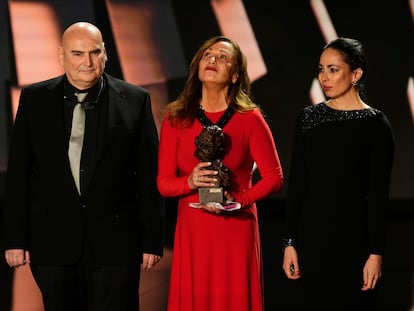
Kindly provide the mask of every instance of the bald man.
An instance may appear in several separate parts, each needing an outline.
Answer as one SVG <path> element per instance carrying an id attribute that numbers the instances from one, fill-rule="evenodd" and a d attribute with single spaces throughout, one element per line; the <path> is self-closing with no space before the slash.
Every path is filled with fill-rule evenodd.
<path id="1" fill-rule="evenodd" d="M 33 84 L 22 89 L 18 109 L 13 128 L 5 188 L 5 202 L 1 217 L 1 246 L 4 251 L 7 264 L 14 269 L 29 264 L 35 280 L 41 291 L 46 311 L 92 311 L 124 311 L 139 310 L 138 288 L 141 269 L 151 270 L 162 257 L 164 237 L 164 202 L 156 187 L 158 136 L 151 108 L 150 96 L 146 89 L 115 78 L 104 72 L 107 55 L 101 31 L 89 22 L 76 22 L 64 31 L 59 52 L 59 59 L 65 73 L 61 76 Z M 79 163 L 73 165 L 69 149 L 73 134 L 72 123 L 75 106 L 83 112 L 81 148 Z M 82 105 L 77 95 L 85 92 Z"/>

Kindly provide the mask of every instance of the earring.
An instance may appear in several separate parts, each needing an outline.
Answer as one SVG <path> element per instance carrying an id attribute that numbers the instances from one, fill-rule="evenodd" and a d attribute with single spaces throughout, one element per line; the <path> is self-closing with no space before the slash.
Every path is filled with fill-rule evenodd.
<path id="1" fill-rule="evenodd" d="M 351 84 L 354 86 L 358 85 L 356 84 L 358 83 L 354 81 L 353 80 Z"/>

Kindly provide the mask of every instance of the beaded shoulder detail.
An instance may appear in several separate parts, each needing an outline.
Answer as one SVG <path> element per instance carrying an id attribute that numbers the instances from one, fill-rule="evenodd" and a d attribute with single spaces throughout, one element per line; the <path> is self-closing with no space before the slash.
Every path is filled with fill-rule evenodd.
<path id="1" fill-rule="evenodd" d="M 374 108 L 370 108 L 357 110 L 336 110 L 331 108 L 324 103 L 320 103 L 318 104 L 309 106 L 304 109 L 301 117 L 302 125 L 302 132 L 304 133 L 317 126 L 324 123 L 333 122 L 337 122 L 349 120 L 354 119 L 360 119 L 372 117 L 379 115 L 380 111 Z"/>

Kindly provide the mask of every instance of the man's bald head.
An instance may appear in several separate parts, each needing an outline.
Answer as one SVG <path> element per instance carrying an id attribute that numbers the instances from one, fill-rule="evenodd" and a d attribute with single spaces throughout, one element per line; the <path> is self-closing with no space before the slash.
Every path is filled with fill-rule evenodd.
<path id="1" fill-rule="evenodd" d="M 78 89 L 86 89 L 91 87 L 98 82 L 103 73 L 107 59 L 106 49 L 105 48 L 101 31 L 94 25 L 88 22 L 76 22 L 68 27 L 64 32 L 62 36 L 62 40 L 59 55 L 60 61 L 64 69 L 69 82 Z"/>
<path id="2" fill-rule="evenodd" d="M 96 39 L 101 41 L 102 42 L 103 42 L 103 38 L 101 32 L 94 24 L 87 22 L 76 22 L 68 27 L 64 32 L 62 38 L 62 44 L 63 46 L 64 42 L 70 38 L 75 35 L 76 36 L 83 32 L 83 33 L 87 34 L 87 33 L 91 36 L 96 37 Z"/>

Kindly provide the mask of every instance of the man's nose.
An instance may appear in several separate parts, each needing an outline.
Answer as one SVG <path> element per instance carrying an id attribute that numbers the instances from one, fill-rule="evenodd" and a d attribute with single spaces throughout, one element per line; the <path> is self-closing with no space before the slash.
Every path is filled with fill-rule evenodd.
<path id="1" fill-rule="evenodd" d="M 93 60 L 91 55 L 87 54 L 85 54 L 85 62 L 87 66 L 91 66 L 93 64 Z"/>

